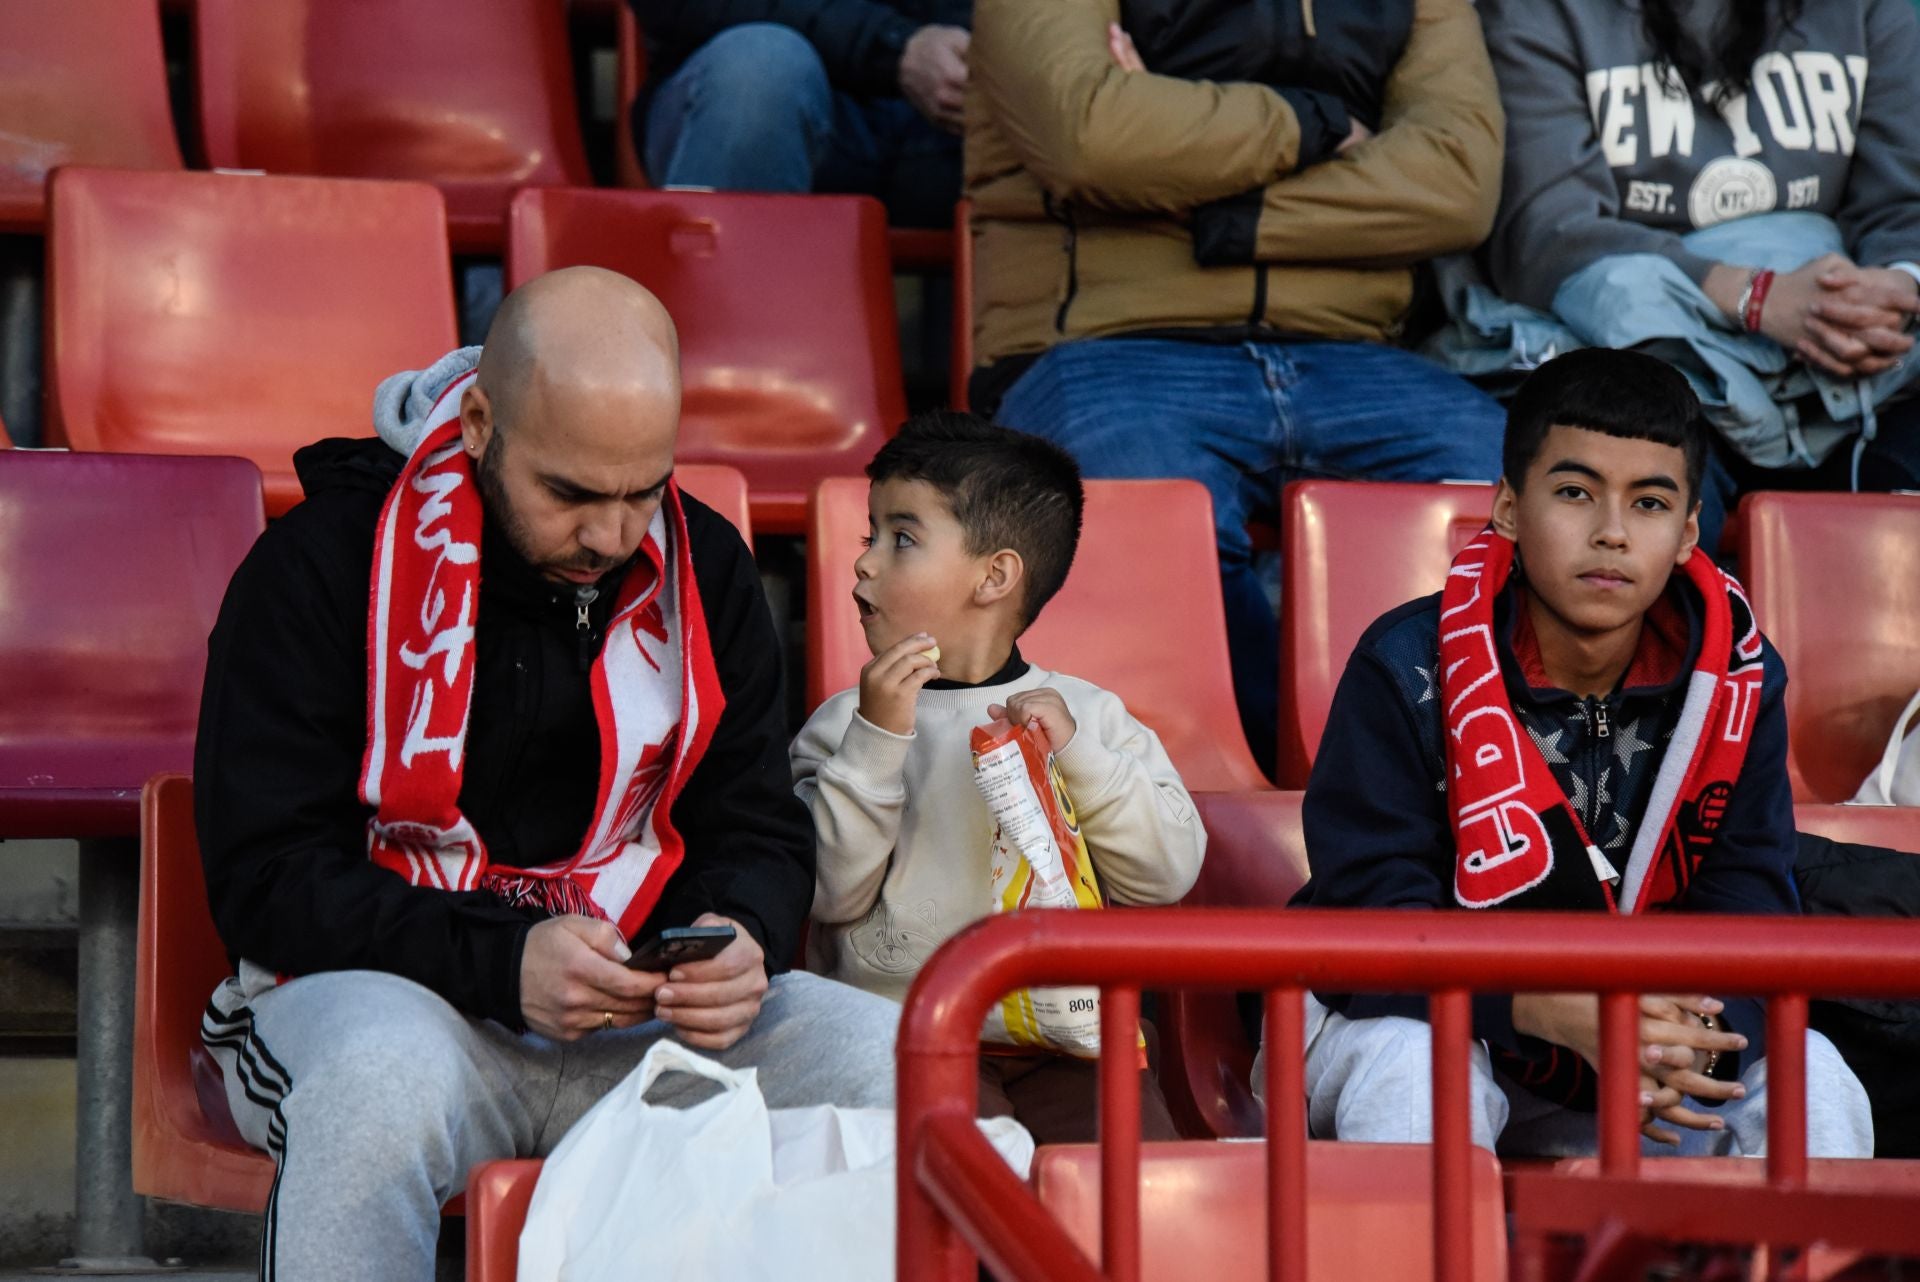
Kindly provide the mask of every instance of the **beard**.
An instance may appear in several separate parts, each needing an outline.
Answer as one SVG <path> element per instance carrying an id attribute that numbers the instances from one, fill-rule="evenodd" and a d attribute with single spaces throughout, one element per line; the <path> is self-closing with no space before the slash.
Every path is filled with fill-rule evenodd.
<path id="1" fill-rule="evenodd" d="M 508 495 L 502 473 L 506 439 L 497 432 L 488 447 L 474 463 L 476 483 L 485 511 L 491 516 L 516 554 L 536 570 L 543 573 L 554 570 L 606 573 L 617 567 L 582 549 L 578 555 L 556 561 L 542 557 L 536 552 L 528 525 L 514 507 Z"/>

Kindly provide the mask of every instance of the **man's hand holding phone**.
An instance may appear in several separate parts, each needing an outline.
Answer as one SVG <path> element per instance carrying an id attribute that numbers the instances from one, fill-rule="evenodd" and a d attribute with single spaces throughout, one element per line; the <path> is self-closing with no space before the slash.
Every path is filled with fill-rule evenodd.
<path id="1" fill-rule="evenodd" d="M 736 932 L 733 942 L 712 959 L 676 964 L 667 972 L 664 983 L 651 990 L 655 1016 L 673 1025 L 683 1043 L 699 1049 L 723 1050 L 737 1042 L 751 1026 L 758 1014 L 769 983 L 762 949 L 747 930 L 732 920 L 710 913 L 696 919 L 695 926 L 733 926 Z"/>
<path id="2" fill-rule="evenodd" d="M 624 963 L 631 954 L 617 927 L 607 921 L 570 914 L 540 922 L 531 929 L 523 946 L 520 979 L 521 1015 L 531 1030 L 554 1040 L 571 1041 L 594 1032 L 634 1026 L 654 1017 L 654 992 L 664 980 L 660 974 L 628 970 Z"/>

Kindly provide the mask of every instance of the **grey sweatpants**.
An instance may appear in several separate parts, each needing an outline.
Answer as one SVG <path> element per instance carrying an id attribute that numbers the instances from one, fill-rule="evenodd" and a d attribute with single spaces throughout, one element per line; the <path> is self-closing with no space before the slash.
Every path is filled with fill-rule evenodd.
<path id="1" fill-rule="evenodd" d="M 1369 1142 L 1431 1143 L 1431 1027 L 1423 1020 L 1393 1016 L 1351 1019 L 1322 1005 L 1310 992 L 1306 997 L 1305 1041 L 1309 1131 L 1314 1137 Z M 1485 1045 L 1475 1042 L 1468 1058 L 1473 1143 L 1506 1154 L 1551 1157 L 1590 1155 L 1597 1151 L 1596 1117 L 1544 1101 L 1494 1070 Z M 1872 1157 L 1872 1116 L 1865 1090 L 1831 1043 L 1821 1033 L 1807 1032 L 1808 1154 L 1814 1157 Z M 1726 1129 L 1715 1132 L 1668 1126 L 1681 1138 L 1679 1148 L 1643 1138 L 1642 1148 L 1647 1155 L 1764 1155 L 1766 1138 L 1766 1061 L 1749 1064 L 1740 1079 L 1748 1094 L 1715 1107 L 1686 1102 L 1723 1118 Z M 1256 1095 L 1264 1091 L 1264 1046 L 1252 1072 Z"/>
<path id="2" fill-rule="evenodd" d="M 347 971 L 303 977 L 252 995 L 233 977 L 215 991 L 202 1034 L 224 1072 L 227 1098 L 243 1138 L 275 1156 L 278 1169 L 267 1208 L 262 1247 L 261 1277 L 289 1282 L 432 1279 L 441 1205 L 464 1188 L 470 1167 L 485 1160 L 547 1155 L 576 1120 L 629 1073 L 669 1027 L 659 1021 L 562 1043 L 469 1018 L 417 983 L 383 972 Z M 755 1067 L 769 1107 L 891 1107 L 894 1100 L 894 1041 L 900 1008 L 893 1002 L 808 973 L 776 977 L 749 1034 L 715 1058 L 734 1068 Z M 705 1080 L 670 1076 L 649 1096 L 657 1102 L 688 1104 L 712 1090 Z"/>

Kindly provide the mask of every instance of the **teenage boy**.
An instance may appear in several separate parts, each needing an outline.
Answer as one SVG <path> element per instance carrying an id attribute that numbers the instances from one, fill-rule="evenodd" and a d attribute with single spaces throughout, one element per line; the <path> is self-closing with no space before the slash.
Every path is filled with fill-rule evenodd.
<path id="1" fill-rule="evenodd" d="M 1443 592 L 1387 613 L 1362 637 L 1339 685 L 1304 804 L 1311 879 L 1296 901 L 1320 907 L 1796 914 L 1794 819 L 1786 768 L 1785 666 L 1759 632 L 1740 586 L 1694 547 L 1707 432 L 1687 382 L 1663 362 L 1639 353 L 1588 348 L 1554 359 L 1530 375 L 1511 403 L 1491 527 L 1456 558 Z M 1678 993 L 1640 998 L 1643 1131 L 1652 1151 L 1761 1153 L 1765 1148 L 1765 1022 L 1759 1002 Z M 1473 1135 L 1481 1146 L 1547 1155 L 1592 1149 L 1598 1001 L 1591 993 L 1476 996 Z M 1421 1142 L 1431 1137 L 1429 1030 L 1421 997 L 1319 994 L 1308 997 L 1306 1080 L 1313 1133 L 1350 1140 Z M 1827 1156 L 1872 1156 L 1871 1121 L 1863 1089 L 1824 1037 L 1808 1033 L 1809 1152 Z"/>
<path id="2" fill-rule="evenodd" d="M 858 685 L 825 701 L 804 727 L 791 753 L 796 790 L 812 810 L 819 844 L 810 961 L 818 972 L 899 1001 L 937 945 L 989 911 L 993 822 L 973 779 L 969 731 L 994 718 L 1039 725 L 1049 741 L 1102 886 L 1113 903 L 1173 904 L 1193 885 L 1203 856 L 1206 837 L 1192 802 L 1154 732 L 1132 718 L 1119 698 L 1080 679 L 1032 666 L 1015 643 L 1066 579 L 1078 541 L 1084 498 L 1077 466 L 1058 446 L 967 414 L 933 412 L 909 421 L 870 463 L 869 534 L 855 564 L 854 600 L 871 653 Z M 981 1061 L 982 1113 L 1015 1116 L 1042 1144 L 1095 1139 L 1095 1065 L 1060 1054 L 988 1054 Z M 1149 1139 L 1176 1136 L 1152 1076 L 1142 1074 L 1143 1128 Z"/>

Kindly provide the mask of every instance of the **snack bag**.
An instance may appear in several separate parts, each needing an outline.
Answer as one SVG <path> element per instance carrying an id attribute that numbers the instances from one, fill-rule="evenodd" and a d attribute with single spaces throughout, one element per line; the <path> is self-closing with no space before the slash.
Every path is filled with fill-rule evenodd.
<path id="1" fill-rule="evenodd" d="M 1025 908 L 1098 909 L 1104 906 L 1097 878 L 1071 803 L 1043 731 L 1036 725 L 1015 726 L 998 720 L 970 732 L 975 779 L 995 824 L 991 880 L 991 912 L 1000 913 Z M 990 1014 L 982 1036 L 988 1041 L 1054 1050 L 1085 1058 L 1098 1058 L 1100 1045 L 1099 989 L 1095 986 L 1021 989 L 1006 995 Z"/>

